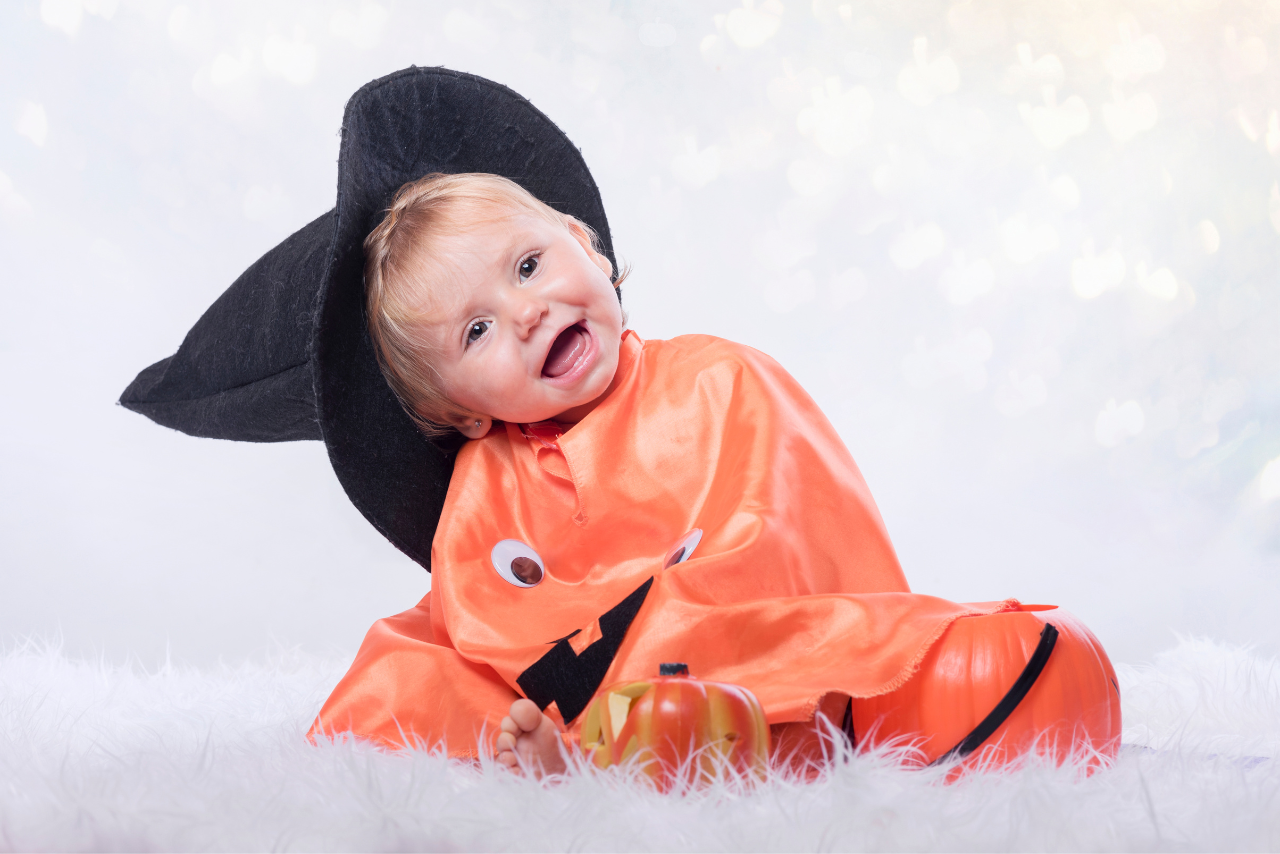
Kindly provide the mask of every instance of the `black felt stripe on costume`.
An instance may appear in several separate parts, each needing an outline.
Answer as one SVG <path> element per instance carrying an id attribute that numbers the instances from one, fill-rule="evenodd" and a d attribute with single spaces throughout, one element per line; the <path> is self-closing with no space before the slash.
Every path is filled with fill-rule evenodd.
<path id="1" fill-rule="evenodd" d="M 566 639 L 561 639 L 544 655 L 517 678 L 517 683 L 527 697 L 544 710 L 555 701 L 565 724 L 569 723 L 583 711 L 600 686 L 618 651 L 628 629 L 646 598 L 653 582 L 651 577 L 621 602 L 599 618 L 601 637 L 578 654 Z"/>
<path id="2" fill-rule="evenodd" d="M 996 706 L 972 732 L 951 749 L 929 764 L 938 765 L 968 756 L 984 743 L 1004 722 L 1025 697 L 1043 671 L 1056 644 L 1059 633 L 1054 624 L 1046 623 L 1037 646 L 1015 683 Z"/>

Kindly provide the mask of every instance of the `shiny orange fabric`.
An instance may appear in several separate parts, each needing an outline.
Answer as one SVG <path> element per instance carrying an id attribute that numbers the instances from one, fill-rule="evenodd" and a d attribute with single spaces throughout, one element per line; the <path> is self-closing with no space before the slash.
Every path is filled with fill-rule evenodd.
<path id="1" fill-rule="evenodd" d="M 652 577 L 653 584 L 603 683 L 652 678 L 663 661 L 684 661 L 697 678 L 743 685 L 760 699 L 770 724 L 807 721 L 829 693 L 866 698 L 901 686 L 950 622 L 961 616 L 1008 608 L 1008 603 L 977 609 L 910 592 L 879 514 L 848 449 L 814 402 L 776 362 L 751 348 L 703 335 L 645 342 L 627 332 L 612 390 L 589 415 L 562 433 L 556 425 L 502 425 L 460 451 L 432 551 L 432 590 L 415 609 L 374 624 L 355 661 L 318 716 L 313 734 L 348 732 L 391 746 L 446 741 L 450 754 L 473 755 L 482 729 L 491 734 L 519 692 L 518 676 L 566 635 L 577 652 L 600 636 L 598 618 Z M 490 550 L 503 539 L 522 540 L 544 560 L 545 578 L 532 588 L 517 587 L 496 573 Z M 667 551 L 694 527 L 705 533 L 689 559 L 664 570 Z"/>

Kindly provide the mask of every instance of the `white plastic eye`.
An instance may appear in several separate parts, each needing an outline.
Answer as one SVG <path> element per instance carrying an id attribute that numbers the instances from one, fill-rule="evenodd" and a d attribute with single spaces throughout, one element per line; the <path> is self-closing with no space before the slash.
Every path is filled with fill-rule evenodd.
<path id="1" fill-rule="evenodd" d="M 703 530 L 695 528 L 680 538 L 668 553 L 663 568 L 668 568 L 688 560 L 699 543 L 703 534 Z"/>
<path id="2" fill-rule="evenodd" d="M 507 539 L 499 542 L 492 548 L 491 557 L 494 568 L 503 579 L 516 586 L 526 588 L 535 586 L 544 579 L 544 564 L 539 555 L 529 546 L 519 540 Z"/>

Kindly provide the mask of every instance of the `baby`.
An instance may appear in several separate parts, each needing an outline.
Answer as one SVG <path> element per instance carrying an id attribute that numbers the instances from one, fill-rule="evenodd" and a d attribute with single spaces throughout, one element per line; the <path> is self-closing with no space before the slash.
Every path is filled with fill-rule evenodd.
<path id="1" fill-rule="evenodd" d="M 489 174 L 430 175 L 401 189 L 385 221 L 366 239 L 368 319 L 384 374 L 411 416 L 429 436 L 454 428 L 472 440 L 486 436 L 494 422 L 576 424 L 606 395 L 616 375 L 624 321 L 611 262 L 599 252 L 595 232 L 574 217 L 557 213 L 509 180 Z M 513 702 L 496 741 L 498 762 L 557 772 L 564 769 L 557 726 L 527 698 Z"/>
<path id="2" fill-rule="evenodd" d="M 603 683 L 654 676 L 661 662 L 686 662 L 695 677 L 744 685 L 762 701 L 778 751 L 812 743 L 821 714 L 838 721 L 853 698 L 881 694 L 903 684 L 951 621 L 979 610 L 910 593 L 877 510 L 855 463 L 817 406 L 779 365 L 755 350 L 705 335 L 645 342 L 626 327 L 613 270 L 587 225 L 554 210 L 505 178 L 484 174 L 434 174 L 404 186 L 365 243 L 368 323 L 385 376 L 406 410 L 429 437 L 456 430 L 469 439 L 459 453 L 432 550 L 433 587 L 416 607 L 374 624 L 351 668 L 321 711 L 311 734 L 351 733 L 391 747 L 445 744 L 452 756 L 491 752 L 503 764 L 553 772 L 563 769 L 562 749 L 576 740 L 583 708 Z"/>

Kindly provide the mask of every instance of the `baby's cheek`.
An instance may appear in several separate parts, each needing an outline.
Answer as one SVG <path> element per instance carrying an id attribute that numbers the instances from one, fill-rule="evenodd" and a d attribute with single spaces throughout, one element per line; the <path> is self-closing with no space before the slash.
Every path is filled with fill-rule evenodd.
<path id="1" fill-rule="evenodd" d="M 529 403 L 530 389 L 529 369 L 521 352 L 512 346 L 497 349 L 473 376 L 474 387 L 478 394 L 482 396 L 488 407 L 482 411 L 495 413 L 506 412 L 509 416 L 506 420 L 520 420 L 521 409 Z"/>

